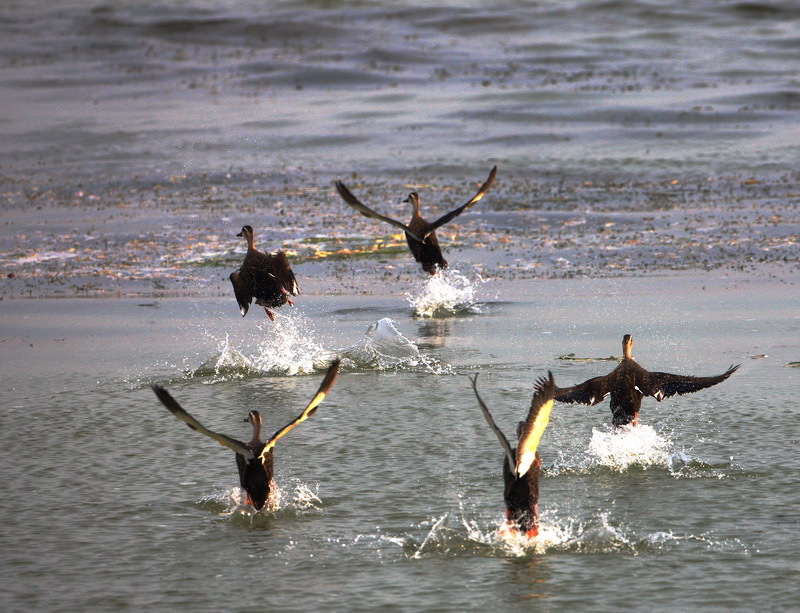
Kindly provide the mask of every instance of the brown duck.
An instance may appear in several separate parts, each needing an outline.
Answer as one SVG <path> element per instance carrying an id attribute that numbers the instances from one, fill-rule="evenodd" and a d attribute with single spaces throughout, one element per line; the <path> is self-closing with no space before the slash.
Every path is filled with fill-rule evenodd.
<path id="1" fill-rule="evenodd" d="M 479 189 L 477 193 L 466 203 L 442 216 L 432 223 L 425 220 L 422 216 L 420 210 L 420 200 L 417 192 L 410 193 L 405 201 L 412 204 L 412 217 L 408 225 L 380 214 L 369 208 L 356 198 L 341 181 L 336 181 L 335 186 L 340 195 L 346 203 L 365 216 L 381 220 L 404 230 L 409 248 L 416 261 L 420 263 L 425 271 L 432 275 L 436 274 L 437 270 L 447 268 L 448 264 L 444 258 L 436 235 L 435 230 L 451 220 L 479 201 L 490 188 L 495 178 L 497 167 L 492 168 L 488 178 Z"/>
<path id="2" fill-rule="evenodd" d="M 332 362 L 315 396 L 299 416 L 273 434 L 269 441 L 263 442 L 261 435 L 262 420 L 259 411 L 252 410 L 244 421 L 249 421 L 253 430 L 252 438 L 246 443 L 208 429 L 182 408 L 166 389 L 157 385 L 152 386 L 153 391 L 168 410 L 189 427 L 215 440 L 220 444 L 231 449 L 235 452 L 241 487 L 248 493 L 247 503 L 260 510 L 267 504 L 273 484 L 274 447 L 277 441 L 297 425 L 311 416 L 333 386 L 340 363 L 338 359 Z"/>
<path id="3" fill-rule="evenodd" d="M 548 378 L 541 377 L 536 383 L 534 396 L 526 420 L 517 425 L 517 446 L 513 448 L 495 422 L 477 390 L 477 374 L 471 380 L 473 388 L 484 417 L 500 442 L 506 454 L 503 464 L 504 490 L 504 498 L 507 522 L 510 530 L 523 533 L 530 537 L 538 536 L 539 517 L 538 513 L 539 483 L 541 460 L 537 448 L 542 435 L 548 423 L 553 404 L 555 385 L 552 373 L 548 372 Z"/>
<path id="4" fill-rule="evenodd" d="M 617 427 L 628 424 L 636 424 L 643 396 L 652 396 L 658 401 L 676 394 L 688 394 L 715 385 L 725 380 L 738 369 L 739 365 L 732 366 L 720 376 L 699 377 L 647 371 L 636 362 L 631 354 L 634 338 L 627 333 L 622 340 L 623 358 L 617 368 L 607 375 L 593 378 L 574 386 L 566 388 L 555 388 L 555 399 L 560 402 L 593 405 L 600 403 L 609 393 L 613 425 Z"/>
<path id="5" fill-rule="evenodd" d="M 288 303 L 293 306 L 290 296 L 297 296 L 300 291 L 285 253 L 281 251 L 269 254 L 257 250 L 254 245 L 254 232 L 251 226 L 245 225 L 236 236 L 246 238 L 248 246 L 246 256 L 239 270 L 230 274 L 230 278 L 242 316 L 246 315 L 252 301 L 265 308 L 266 313 L 273 322 L 276 316 L 270 309 Z"/>

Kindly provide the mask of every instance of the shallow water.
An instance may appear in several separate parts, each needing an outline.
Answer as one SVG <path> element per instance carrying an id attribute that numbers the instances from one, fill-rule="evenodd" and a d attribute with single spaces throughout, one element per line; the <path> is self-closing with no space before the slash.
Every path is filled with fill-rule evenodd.
<path id="1" fill-rule="evenodd" d="M 4 301 L 0 340 L 15 360 L 3 363 L 2 411 L 4 554 L 3 610 L 46 609 L 188 608 L 202 610 L 237 608 L 369 610 L 379 606 L 401 609 L 462 610 L 500 604 L 511 611 L 537 607 L 601 611 L 636 608 L 712 610 L 748 608 L 754 600 L 780 610 L 796 604 L 798 471 L 792 450 L 799 433 L 791 413 L 800 371 L 786 366 L 800 356 L 796 297 L 761 285 L 721 278 L 706 279 L 703 287 L 686 279 L 540 282 L 478 288 L 479 313 L 419 318 L 403 297 L 308 297 L 274 324 L 256 317 L 239 319 L 233 299 Z M 602 358 L 616 353 L 624 332 L 635 335 L 634 355 L 646 368 L 711 375 L 739 362 L 743 367 L 723 384 L 688 396 L 644 403 L 640 428 L 612 436 L 608 407 L 557 406 L 543 438 L 542 537 L 532 544 L 503 540 L 496 533 L 502 519 L 502 451 L 480 415 L 465 374 L 480 371 L 479 388 L 506 432 L 526 413 L 534 379 L 550 368 L 563 385 L 609 371 L 614 362 L 563 360 L 559 356 Z M 264 412 L 267 430 L 289 421 L 313 394 L 325 367 L 320 356 L 341 351 L 352 356 L 318 413 L 283 439 L 276 450 L 276 477 L 283 493 L 278 510 L 254 515 L 241 511 L 233 454 L 170 417 L 147 387 L 159 380 L 207 426 L 244 438 L 243 417 L 251 407 Z M 309 363 L 313 372 L 292 374 L 258 361 L 290 336 L 298 353 L 292 363 Z M 372 341 L 372 359 L 357 361 L 353 352 Z M 235 350 L 243 359 L 213 366 Z M 624 309 L 624 323 L 609 316 Z"/>
<path id="2" fill-rule="evenodd" d="M 260 247 L 285 249 L 304 275 L 303 291 L 390 293 L 396 275 L 416 274 L 401 236 L 380 223 L 354 216 L 333 190 L 334 179 L 344 180 L 369 204 L 396 218 L 406 218 L 405 194 L 416 188 L 430 217 L 465 201 L 495 163 L 499 177 L 485 199 L 438 234 L 452 263 L 467 278 L 595 277 L 681 270 L 758 269 L 765 263 L 795 277 L 800 266 L 799 146 L 800 63 L 796 62 L 800 13 L 794 3 L 693 3 L 685 8 L 638 2 L 454 4 L 346 2 L 145 3 L 127 0 L 5 2 L 0 11 L 0 223 L 1 297 L 227 294 L 227 275 L 241 258 L 242 244 L 234 235 L 245 223 L 254 226 Z"/>
<path id="3" fill-rule="evenodd" d="M 484 3 L 270 2 L 11 0 L 0 5 L 0 342 L 0 441 L 2 610 L 237 609 L 330 610 L 736 610 L 797 608 L 799 472 L 796 460 L 799 342 L 800 226 L 798 8 L 791 2 L 698 2 L 679 7 L 649 2 Z M 502 516 L 501 450 L 483 420 L 465 375 L 480 372 L 479 389 L 507 434 L 526 411 L 535 379 L 551 369 L 561 385 L 608 373 L 625 332 L 635 336 L 634 355 L 648 368 L 705 375 L 742 363 L 730 380 L 697 394 L 644 404 L 641 427 L 614 435 L 606 402 L 597 407 L 557 406 L 543 438 L 542 536 L 533 543 L 499 539 Z M 280 503 L 276 511 L 254 514 L 243 508 L 232 453 L 184 427 L 159 405 L 148 385 L 160 381 L 207 426 L 244 438 L 246 411 L 257 407 L 276 430 L 305 406 L 333 355 L 344 357 L 341 377 L 317 413 L 282 440 L 276 451 Z M 499 177 L 485 199 L 438 233 L 451 267 L 443 277 L 424 279 L 395 229 L 354 215 L 332 189 L 338 177 L 374 208 L 401 219 L 409 213 L 401 200 L 414 188 L 432 216 L 465 201 L 496 163 Z M 287 250 L 303 294 L 271 324 L 257 308 L 241 319 L 227 277 L 241 262 L 244 244 L 234 236 L 244 223 L 254 225 L 260 248 Z"/>

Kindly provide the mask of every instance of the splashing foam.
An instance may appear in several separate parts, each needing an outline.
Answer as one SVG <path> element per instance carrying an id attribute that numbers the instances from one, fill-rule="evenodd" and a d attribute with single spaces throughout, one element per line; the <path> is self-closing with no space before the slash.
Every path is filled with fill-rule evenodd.
<path id="1" fill-rule="evenodd" d="M 588 454 L 593 463 L 622 472 L 632 466 L 664 466 L 672 469 L 672 456 L 670 452 L 672 442 L 656 433 L 652 427 L 645 425 L 632 426 L 628 425 L 613 431 L 602 431 L 594 429 L 589 445 Z"/>
<path id="2" fill-rule="evenodd" d="M 443 366 L 433 359 L 423 355 L 416 344 L 403 335 L 397 328 L 396 322 L 389 318 L 383 318 L 371 324 L 361 340 L 339 352 L 347 365 L 351 367 L 384 370 L 422 367 L 428 372 L 440 374 L 449 370 L 449 366 Z"/>
<path id="3" fill-rule="evenodd" d="M 476 282 L 471 281 L 455 269 L 444 269 L 428 279 L 423 285 L 421 294 L 417 296 L 407 293 L 406 297 L 413 309 L 416 317 L 433 317 L 437 315 L 465 312 L 480 312 L 479 306 L 475 299 L 475 295 L 479 286 L 483 281 L 479 276 Z"/>
<path id="4" fill-rule="evenodd" d="M 258 326 L 259 330 L 266 338 L 259 343 L 255 354 L 248 357 L 234 346 L 227 332 L 224 341 L 219 342 L 218 356 L 205 362 L 192 373 L 193 376 L 211 376 L 211 383 L 243 377 L 251 373 L 261 374 L 298 375 L 306 374 L 325 369 L 334 356 L 334 352 L 327 351 L 316 341 L 313 328 L 307 320 L 298 314 L 291 316 L 278 315 L 276 321 L 263 323 Z"/>
<path id="5" fill-rule="evenodd" d="M 277 318 L 274 325 L 267 323 L 261 324 L 261 328 L 268 326 L 272 333 L 266 342 L 259 347 L 261 353 L 252 360 L 254 368 L 260 372 L 277 373 L 288 375 L 307 374 L 326 367 L 332 358 L 332 353 L 323 349 L 321 345 L 315 340 L 313 327 L 306 319 L 299 315 L 294 317 L 282 316 Z"/>
<path id="6" fill-rule="evenodd" d="M 420 369 L 433 374 L 451 373 L 450 365 L 443 365 L 435 359 L 423 355 L 418 346 L 399 331 L 396 322 L 386 317 L 371 324 L 359 341 L 341 350 L 327 350 L 316 341 L 313 328 L 301 317 L 279 317 L 275 324 L 265 324 L 265 339 L 257 346 L 254 355 L 248 356 L 234 346 L 228 334 L 219 343 L 218 355 L 204 363 L 190 374 L 196 377 L 210 377 L 207 384 L 244 377 L 251 374 L 287 375 L 291 376 L 311 373 L 326 369 L 335 356 L 343 357 L 344 367 L 377 370 Z"/>
<path id="7" fill-rule="evenodd" d="M 319 508 L 323 502 L 318 495 L 318 485 L 312 489 L 306 484 L 294 479 L 284 488 L 273 481 L 267 503 L 259 512 L 247 502 L 247 494 L 245 490 L 237 486 L 213 493 L 201 499 L 200 504 L 222 515 L 251 517 L 260 514 L 266 514 L 284 511 L 300 511 Z"/>

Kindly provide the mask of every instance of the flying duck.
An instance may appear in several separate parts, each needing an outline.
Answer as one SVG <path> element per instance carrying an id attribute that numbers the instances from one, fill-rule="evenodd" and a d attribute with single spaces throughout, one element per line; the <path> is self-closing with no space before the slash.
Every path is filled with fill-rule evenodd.
<path id="1" fill-rule="evenodd" d="M 530 537 L 537 537 L 539 521 L 538 515 L 539 481 L 541 461 L 537 448 L 542 435 L 548 423 L 553 405 L 555 385 L 552 373 L 548 372 L 547 378 L 542 377 L 535 383 L 535 391 L 526 421 L 517 423 L 517 446 L 513 448 L 495 422 L 477 390 L 477 374 L 471 380 L 472 386 L 483 414 L 490 427 L 494 432 L 505 452 L 505 458 L 503 463 L 504 499 L 506 510 L 507 525 L 511 531 L 523 533 Z"/>
<path id="2" fill-rule="evenodd" d="M 412 217 L 408 225 L 380 214 L 369 208 L 356 198 L 340 180 L 335 182 L 336 189 L 345 202 L 364 216 L 381 220 L 404 230 L 409 248 L 416 261 L 422 265 L 423 270 L 432 275 L 436 274 L 437 270 L 447 268 L 448 264 L 444 258 L 436 235 L 435 230 L 451 220 L 479 201 L 490 188 L 495 178 L 497 167 L 493 166 L 488 178 L 469 201 L 439 218 L 431 223 L 423 218 L 420 211 L 420 199 L 417 192 L 411 192 L 404 202 L 412 204 Z"/>
<path id="3" fill-rule="evenodd" d="M 593 378 L 574 386 L 565 388 L 555 388 L 555 399 L 560 402 L 593 405 L 600 403 L 607 395 L 611 395 L 610 404 L 613 426 L 618 427 L 631 423 L 636 425 L 643 396 L 651 396 L 660 402 L 665 398 L 678 394 L 688 394 L 715 385 L 725 380 L 738 369 L 740 365 L 732 366 L 720 376 L 698 377 L 647 371 L 636 362 L 631 354 L 634 338 L 629 334 L 625 334 L 622 341 L 623 358 L 620 364 L 608 375 Z"/>
<path id="4" fill-rule="evenodd" d="M 258 411 L 252 410 L 244 421 L 249 421 L 253 430 L 252 438 L 246 443 L 208 429 L 182 408 L 166 389 L 158 385 L 153 385 L 152 389 L 165 407 L 177 418 L 186 423 L 188 427 L 201 433 L 215 440 L 220 444 L 231 449 L 235 452 L 241 487 L 247 492 L 247 502 L 260 511 L 267 503 L 273 483 L 273 467 L 274 457 L 273 450 L 277 441 L 297 425 L 312 415 L 332 387 L 338 372 L 340 360 L 332 361 L 320 386 L 312 400 L 299 416 L 274 433 L 268 441 L 264 442 L 261 436 L 262 417 Z"/>
<path id="5" fill-rule="evenodd" d="M 230 274 L 230 280 L 243 317 L 247 314 L 250 304 L 254 299 L 256 304 L 263 306 L 270 319 L 274 322 L 275 316 L 269 307 L 278 307 L 288 303 L 293 306 L 290 296 L 299 295 L 300 291 L 285 253 L 281 251 L 267 254 L 256 249 L 254 245 L 254 232 L 251 226 L 245 225 L 236 236 L 246 238 L 248 246 L 246 255 L 239 270 Z"/>

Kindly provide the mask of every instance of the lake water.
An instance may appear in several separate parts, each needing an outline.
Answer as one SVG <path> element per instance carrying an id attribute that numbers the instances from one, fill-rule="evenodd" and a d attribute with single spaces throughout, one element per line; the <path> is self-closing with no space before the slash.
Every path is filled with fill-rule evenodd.
<path id="1" fill-rule="evenodd" d="M 800 13 L 794 3 L 695 3 L 681 7 L 647 2 L 483 3 L 270 2 L 11 1 L 0 6 L 0 322 L 1 564 L 0 606 L 4 611 L 57 610 L 418 610 L 795 610 L 798 606 L 800 475 L 796 399 L 800 374 L 800 172 Z M 635 336 L 634 357 L 650 369 L 708 376 L 742 363 L 730 380 L 692 395 L 643 403 L 640 428 L 613 435 L 607 401 L 596 407 L 557 405 L 542 441 L 542 536 L 533 543 L 502 541 L 502 451 L 480 414 L 466 375 L 479 372 L 479 390 L 507 435 L 527 410 L 535 379 L 551 370 L 562 387 L 611 371 L 625 332 Z M 242 439 L 248 410 L 261 410 L 269 433 L 294 417 L 310 398 L 334 354 L 344 358 L 341 376 L 318 412 L 276 447 L 276 477 L 283 493 L 277 511 L 243 513 L 233 454 L 178 422 L 159 404 L 148 385 L 158 381 L 207 426 Z M 498 181 L 482 201 L 439 234 L 452 269 L 441 279 L 425 280 L 393 228 L 354 215 L 335 194 L 333 180 L 342 179 L 369 204 L 397 218 L 407 218 L 406 193 L 417 188 L 425 211 L 443 212 L 467 199 L 496 163 Z M 242 320 L 226 276 L 242 262 L 243 243 L 233 235 L 246 223 L 254 226 L 259 247 L 287 249 L 303 294 L 272 323 L 256 308 Z"/>

